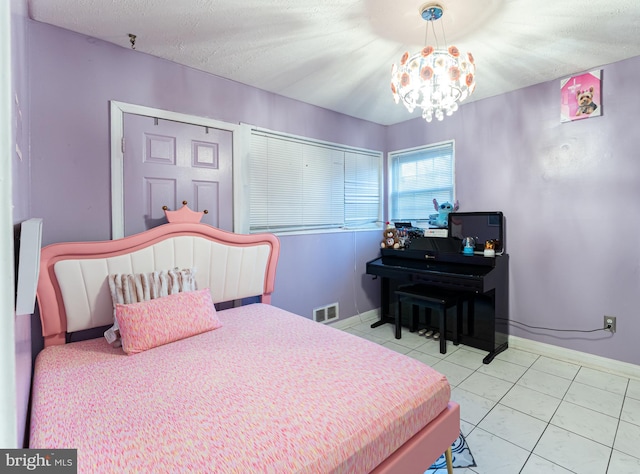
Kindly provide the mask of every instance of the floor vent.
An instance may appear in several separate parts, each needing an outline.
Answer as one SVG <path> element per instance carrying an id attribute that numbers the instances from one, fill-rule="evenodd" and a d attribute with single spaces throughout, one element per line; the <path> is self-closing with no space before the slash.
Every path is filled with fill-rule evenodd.
<path id="1" fill-rule="evenodd" d="M 333 303 L 333 304 L 326 306 L 314 309 L 313 312 L 313 320 L 317 322 L 326 323 L 339 319 L 338 303 Z"/>

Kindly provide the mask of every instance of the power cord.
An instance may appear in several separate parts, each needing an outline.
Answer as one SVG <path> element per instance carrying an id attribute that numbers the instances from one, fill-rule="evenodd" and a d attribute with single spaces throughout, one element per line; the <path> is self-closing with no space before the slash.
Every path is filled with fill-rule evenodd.
<path id="1" fill-rule="evenodd" d="M 518 321 L 511 320 L 507 318 L 494 318 L 497 320 L 502 320 L 507 321 L 511 324 L 518 324 L 527 327 L 527 328 L 545 330 L 563 332 L 577 332 L 588 333 L 601 331 L 605 331 L 611 329 L 612 325 L 608 324 L 606 328 L 601 328 L 588 330 L 574 329 L 562 329 L 543 327 L 529 325 Z"/>

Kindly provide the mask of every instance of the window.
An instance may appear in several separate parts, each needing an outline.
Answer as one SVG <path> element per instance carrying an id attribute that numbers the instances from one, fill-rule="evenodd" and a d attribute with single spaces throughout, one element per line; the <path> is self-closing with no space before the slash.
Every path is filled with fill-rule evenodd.
<path id="1" fill-rule="evenodd" d="M 446 202 L 454 203 L 454 141 L 450 141 L 428 146 L 389 153 L 390 179 L 390 189 L 389 220 L 394 221 L 426 221 L 429 215 L 435 213 L 433 202 L 434 197 L 439 203 Z"/>
<path id="2" fill-rule="evenodd" d="M 263 131 L 251 130 L 251 151 L 249 168 L 250 198 L 249 232 L 284 232 L 328 229 L 373 227 L 381 223 L 381 153 L 355 149 Z"/>

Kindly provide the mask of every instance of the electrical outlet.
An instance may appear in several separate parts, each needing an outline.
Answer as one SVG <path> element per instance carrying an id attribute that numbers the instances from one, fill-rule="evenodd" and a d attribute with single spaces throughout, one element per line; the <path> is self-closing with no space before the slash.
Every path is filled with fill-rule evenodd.
<path id="1" fill-rule="evenodd" d="M 613 333 L 617 332 L 616 331 L 616 317 L 614 316 L 609 316 L 605 315 L 604 318 L 604 329 Z"/>

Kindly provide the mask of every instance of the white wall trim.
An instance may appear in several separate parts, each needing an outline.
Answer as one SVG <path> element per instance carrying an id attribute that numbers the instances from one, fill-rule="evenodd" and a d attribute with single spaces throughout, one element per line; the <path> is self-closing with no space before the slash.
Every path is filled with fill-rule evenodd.
<path id="1" fill-rule="evenodd" d="M 531 340 L 515 336 L 509 336 L 508 343 L 510 348 L 522 350 L 557 359 L 598 370 L 600 370 L 626 377 L 640 380 L 640 366 L 583 352 L 552 345 Z"/>
<path id="2" fill-rule="evenodd" d="M 561 347 L 535 341 L 515 336 L 509 336 L 508 341 L 509 348 L 520 350 L 556 359 L 597 370 L 603 371 L 628 378 L 640 380 L 640 365 L 633 364 Z M 375 309 L 334 322 L 329 325 L 333 327 L 342 330 L 367 322 L 372 322 L 379 319 L 380 307 Z"/>
<path id="3" fill-rule="evenodd" d="M 241 196 L 237 191 L 236 185 L 242 172 L 240 164 L 236 162 L 242 151 L 242 141 L 239 137 L 241 130 L 239 125 L 177 112 L 121 102 L 111 100 L 110 105 L 110 136 L 111 158 L 111 195 L 112 239 L 124 238 L 124 154 L 122 150 L 122 141 L 124 134 L 124 114 L 127 113 L 219 129 L 233 132 L 233 162 L 232 166 L 234 195 L 233 211 L 234 219 L 234 229 L 236 233 L 236 212 L 243 204 Z"/>
<path id="4" fill-rule="evenodd" d="M 380 319 L 380 308 L 376 308 L 347 318 L 342 319 L 328 324 L 335 328 L 343 330 L 348 328 L 354 326 L 361 324 L 365 322 L 372 322 Z"/>
<path id="5" fill-rule="evenodd" d="M 15 156 L 15 151 L 12 146 L 12 60 L 11 55 L 12 51 L 10 2 L 0 2 L 0 68 L 3 72 L 0 76 L 0 157 L 0 229 L 2 236 L 0 243 L 0 420 L 0 446 L 8 448 L 17 448 L 17 408 L 15 321 L 14 303 L 15 299 L 14 284 L 15 271 L 14 267 L 13 226 L 12 168 L 11 163 Z"/>

